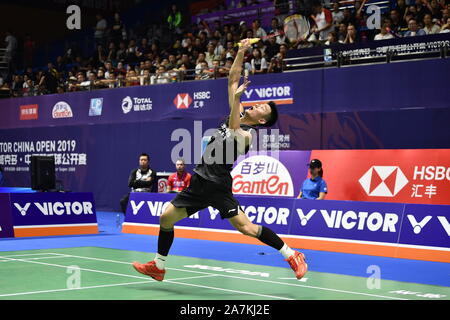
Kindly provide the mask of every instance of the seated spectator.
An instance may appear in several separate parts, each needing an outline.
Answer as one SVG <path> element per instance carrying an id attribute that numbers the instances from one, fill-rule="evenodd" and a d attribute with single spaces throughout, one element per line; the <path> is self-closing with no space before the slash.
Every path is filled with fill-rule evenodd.
<path id="1" fill-rule="evenodd" d="M 350 44 L 358 42 L 358 37 L 357 32 L 355 26 L 350 24 L 347 28 L 347 34 L 345 39 L 343 43 L 346 44 Z"/>
<path id="2" fill-rule="evenodd" d="M 140 85 L 140 81 L 138 77 L 137 76 L 136 72 L 134 69 L 130 69 L 127 73 L 126 78 L 126 85 L 127 87 L 132 86 L 136 86 Z"/>
<path id="3" fill-rule="evenodd" d="M 133 39 L 131 39 L 126 50 L 126 56 L 125 61 L 130 64 L 134 64 L 134 63 L 138 62 L 137 50 L 136 41 Z"/>
<path id="4" fill-rule="evenodd" d="M 203 53 L 199 53 L 198 60 L 197 58 L 195 70 L 196 75 L 199 75 L 201 72 L 202 67 L 202 63 L 207 63 L 205 59 L 205 54 Z"/>
<path id="5" fill-rule="evenodd" d="M 190 184 L 191 174 L 186 171 L 185 168 L 185 161 L 182 159 L 178 159 L 176 162 L 176 172 L 169 176 L 168 181 L 167 192 L 180 192 L 187 188 Z"/>
<path id="6" fill-rule="evenodd" d="M 324 43 L 324 45 L 329 46 L 338 43 L 337 38 L 337 33 L 333 31 L 329 33 L 328 32 L 327 39 Z"/>
<path id="7" fill-rule="evenodd" d="M 56 94 L 57 92 L 57 94 L 61 94 L 65 93 L 64 87 L 62 86 L 57 86 Z"/>
<path id="8" fill-rule="evenodd" d="M 219 42 L 220 38 L 212 37 L 210 41 L 210 42 L 214 47 L 214 55 L 217 56 L 221 56 L 225 50 L 221 43 Z"/>
<path id="9" fill-rule="evenodd" d="M 212 67 L 212 62 L 215 60 L 220 59 L 220 55 L 215 54 L 215 48 L 214 44 L 210 43 L 209 43 L 207 47 L 207 52 L 205 52 L 205 59 L 208 64 L 209 67 Z"/>
<path id="10" fill-rule="evenodd" d="M 97 74 L 95 72 L 91 71 L 92 72 L 88 72 L 88 80 L 85 85 L 83 84 L 81 85 L 90 88 L 88 89 L 93 89 L 97 87 Z"/>
<path id="11" fill-rule="evenodd" d="M 340 23 L 339 26 L 338 30 L 337 37 L 339 43 L 344 43 L 344 42 L 347 37 L 347 25 L 344 23 Z"/>
<path id="12" fill-rule="evenodd" d="M 30 79 L 29 79 L 27 75 L 24 75 L 23 92 L 23 96 L 34 96 L 35 94 L 35 90 L 33 81 Z"/>
<path id="13" fill-rule="evenodd" d="M 440 33 L 449 33 L 450 31 L 450 17 L 448 18 L 447 19 L 447 23 L 442 26 Z"/>
<path id="14" fill-rule="evenodd" d="M 150 52 L 151 52 L 151 48 L 148 42 L 148 39 L 144 37 L 144 38 L 141 39 L 141 43 L 140 44 L 137 48 L 136 51 L 136 55 L 139 59 L 140 61 L 144 60 L 146 55 Z"/>
<path id="15" fill-rule="evenodd" d="M 213 69 L 209 67 L 207 63 L 204 61 L 202 62 L 200 62 L 199 65 L 198 74 L 196 74 L 195 79 L 198 80 L 209 79 L 213 78 L 214 73 Z"/>
<path id="16" fill-rule="evenodd" d="M 398 11 L 399 10 L 394 9 L 390 11 L 390 18 L 391 22 L 390 29 L 396 34 L 400 34 L 406 31 L 406 25 L 404 21 L 400 15 Z"/>
<path id="17" fill-rule="evenodd" d="M 167 70 L 171 70 L 177 67 L 177 65 L 176 56 L 172 54 L 171 53 L 168 57 L 168 62 L 167 67 L 166 65 Z"/>
<path id="18" fill-rule="evenodd" d="M 263 56 L 262 58 L 261 50 L 257 48 L 255 48 L 252 53 L 253 57 L 251 60 L 251 70 L 252 74 L 266 73 L 268 68 L 267 62 L 265 58 Z"/>
<path id="19" fill-rule="evenodd" d="M 229 74 L 229 72 L 233 63 L 234 59 L 232 58 L 227 58 L 224 65 L 220 67 L 219 68 L 217 75 L 217 77 L 227 77 Z"/>
<path id="20" fill-rule="evenodd" d="M 148 154 L 142 153 L 139 158 L 139 168 L 132 170 L 129 177 L 128 182 L 128 188 L 131 188 L 131 192 L 152 192 L 153 187 L 156 182 L 156 171 L 152 170 L 149 165 L 150 159 Z M 125 214 L 127 207 L 130 193 L 127 193 L 120 201 L 120 205 L 123 213 Z"/>
<path id="21" fill-rule="evenodd" d="M 417 23 L 418 22 L 414 19 L 410 19 L 408 23 L 408 31 L 404 34 L 404 38 L 405 37 L 417 36 L 426 35 L 425 31 L 423 29 L 419 29 Z"/>
<path id="22" fill-rule="evenodd" d="M 274 33 L 270 33 L 269 36 L 268 40 L 265 43 L 265 48 L 264 53 L 268 60 L 270 60 L 279 50 L 280 46 L 281 45 L 276 42 L 276 38 L 274 35 Z"/>
<path id="23" fill-rule="evenodd" d="M 125 76 L 127 74 L 127 70 L 124 67 L 123 62 L 119 62 L 117 65 L 117 67 L 115 71 L 116 74 L 121 74 Z"/>
<path id="24" fill-rule="evenodd" d="M 114 74 L 115 72 L 112 65 L 112 62 L 108 60 L 104 63 L 105 69 L 104 76 L 105 74 L 105 79 L 108 79 L 110 76 L 110 74 Z"/>
<path id="25" fill-rule="evenodd" d="M 252 24 L 252 30 L 254 37 L 260 38 L 268 36 L 265 30 L 261 27 L 261 20 L 259 19 L 255 19 Z"/>
<path id="26" fill-rule="evenodd" d="M 170 81 L 170 77 L 165 68 L 164 65 L 160 65 L 157 70 L 155 75 L 154 76 L 155 82 L 159 84 L 169 83 Z"/>
<path id="27" fill-rule="evenodd" d="M 440 27 L 437 25 L 432 21 L 432 17 L 430 14 L 426 14 L 424 17 L 423 22 L 424 26 L 423 30 L 424 30 L 426 34 L 436 34 L 440 32 Z"/>
<path id="28" fill-rule="evenodd" d="M 23 81 L 20 75 L 14 75 L 13 80 L 11 86 L 11 90 L 13 97 L 18 97 L 22 96 L 23 86 Z"/>
<path id="29" fill-rule="evenodd" d="M 150 85 L 150 74 L 149 69 L 143 69 L 143 71 L 142 75 L 139 76 L 140 80 L 140 84 L 141 86 L 146 85 Z"/>
<path id="30" fill-rule="evenodd" d="M 272 57 L 272 58 L 269 65 L 268 70 L 269 73 L 278 73 L 282 72 L 283 68 L 283 61 L 279 52 L 276 56 Z"/>
<path id="31" fill-rule="evenodd" d="M 348 7 L 342 11 L 343 15 L 343 19 L 344 20 L 340 21 L 348 26 L 350 24 L 354 24 L 356 23 L 354 15 L 350 10 Z"/>
<path id="32" fill-rule="evenodd" d="M 395 37 L 390 33 L 388 32 L 387 27 L 388 26 L 387 23 L 383 23 L 382 27 L 381 25 L 380 33 L 376 35 L 375 34 L 374 40 L 380 40 L 391 39 Z"/>

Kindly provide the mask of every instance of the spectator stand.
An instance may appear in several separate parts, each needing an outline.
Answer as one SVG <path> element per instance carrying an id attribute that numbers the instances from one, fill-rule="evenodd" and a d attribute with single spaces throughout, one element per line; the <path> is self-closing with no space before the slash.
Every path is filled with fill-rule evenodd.
<path id="1" fill-rule="evenodd" d="M 438 34 L 409 38 L 403 38 L 352 44 L 343 45 L 337 44 L 330 46 L 315 48 L 292 50 L 288 52 L 288 57 L 284 59 L 286 66 L 285 72 L 318 68 L 341 67 L 356 65 L 380 63 L 389 63 L 401 61 L 432 59 L 447 59 L 449 56 L 450 38 L 450 34 Z"/>

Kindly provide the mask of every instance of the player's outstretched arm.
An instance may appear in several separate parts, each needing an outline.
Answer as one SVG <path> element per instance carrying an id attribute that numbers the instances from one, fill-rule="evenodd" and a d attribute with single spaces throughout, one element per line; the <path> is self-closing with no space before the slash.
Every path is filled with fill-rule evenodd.
<path id="1" fill-rule="evenodd" d="M 240 129 L 240 112 L 244 111 L 240 109 L 242 108 L 240 102 L 240 96 L 243 92 L 237 95 L 236 92 L 238 89 L 239 82 L 241 75 L 244 56 L 245 51 L 250 48 L 250 42 L 247 38 L 241 41 L 242 45 L 239 49 L 230 71 L 228 79 L 228 96 L 230 108 L 230 120 L 229 125 L 230 129 Z"/>

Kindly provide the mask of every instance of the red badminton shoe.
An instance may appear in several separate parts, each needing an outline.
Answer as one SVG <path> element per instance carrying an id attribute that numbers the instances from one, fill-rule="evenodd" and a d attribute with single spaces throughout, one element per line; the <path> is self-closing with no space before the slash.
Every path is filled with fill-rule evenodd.
<path id="1" fill-rule="evenodd" d="M 133 262 L 132 264 L 135 270 L 142 274 L 149 276 L 158 281 L 163 281 L 166 272 L 163 268 L 163 270 L 157 268 L 155 261 L 149 261 L 148 263 L 142 264 L 137 262 Z"/>
<path id="2" fill-rule="evenodd" d="M 296 278 L 300 280 L 306 274 L 308 270 L 308 266 L 306 262 L 305 261 L 305 257 L 303 253 L 297 251 L 293 251 L 296 252 L 287 259 L 285 259 L 289 264 L 294 272 L 295 272 Z"/>

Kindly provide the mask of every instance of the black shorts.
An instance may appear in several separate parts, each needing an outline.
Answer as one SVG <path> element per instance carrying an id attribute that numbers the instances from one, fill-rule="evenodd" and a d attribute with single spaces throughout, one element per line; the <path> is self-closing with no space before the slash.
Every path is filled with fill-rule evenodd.
<path id="1" fill-rule="evenodd" d="M 176 208 L 186 208 L 187 214 L 189 216 L 197 212 L 210 206 L 218 210 L 222 219 L 229 218 L 238 215 L 240 208 L 238 201 L 233 196 L 231 189 L 226 189 L 214 182 L 207 180 L 195 173 L 191 178 L 189 187 L 180 192 L 171 202 Z"/>

